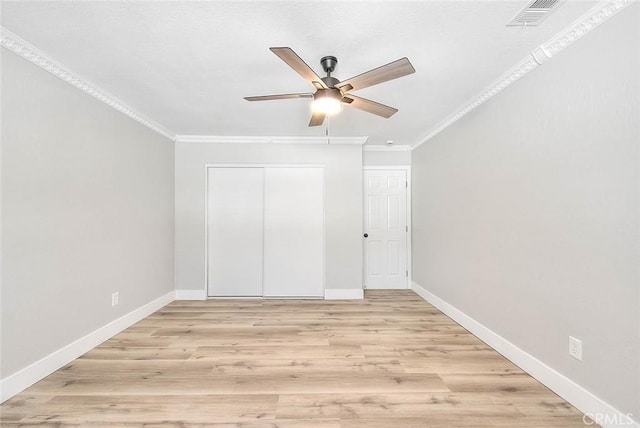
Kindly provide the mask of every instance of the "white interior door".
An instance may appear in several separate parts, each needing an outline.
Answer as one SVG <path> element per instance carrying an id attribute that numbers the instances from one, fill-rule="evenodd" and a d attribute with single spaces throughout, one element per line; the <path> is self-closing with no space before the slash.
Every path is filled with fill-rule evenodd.
<path id="1" fill-rule="evenodd" d="M 324 210 L 323 169 L 311 167 L 285 167 L 281 168 L 265 168 L 264 267 L 264 297 L 323 297 L 324 291 Z"/>
<path id="2" fill-rule="evenodd" d="M 216 167 L 208 169 L 208 220 L 208 296 L 262 296 L 263 260 L 264 168 L 253 168 Z"/>
<path id="3" fill-rule="evenodd" d="M 407 254 L 407 203 L 406 170 L 364 170 L 364 233 L 369 236 L 364 238 L 364 254 L 365 286 L 370 289 L 408 289 Z"/>

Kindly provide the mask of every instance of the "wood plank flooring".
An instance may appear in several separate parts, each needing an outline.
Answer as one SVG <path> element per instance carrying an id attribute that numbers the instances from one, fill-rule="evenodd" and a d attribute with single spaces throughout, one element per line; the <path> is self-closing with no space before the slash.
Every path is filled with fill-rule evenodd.
<path id="1" fill-rule="evenodd" d="M 315 428 L 585 427 L 581 413 L 411 291 L 367 291 L 363 301 L 265 300 L 216 300 L 172 303 L 79 358 L 0 406 L 0 422 L 3 427 L 64 427 L 71 426 L 110 427 Z"/>

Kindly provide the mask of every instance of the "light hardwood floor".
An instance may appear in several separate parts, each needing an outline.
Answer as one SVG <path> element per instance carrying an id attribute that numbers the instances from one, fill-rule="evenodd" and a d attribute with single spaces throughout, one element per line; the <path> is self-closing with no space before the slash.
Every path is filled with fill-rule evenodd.
<path id="1" fill-rule="evenodd" d="M 180 427 L 304 428 L 547 427 L 585 427 L 581 413 L 411 291 L 367 291 L 363 301 L 265 300 L 216 300 L 172 303 L 79 358 L 0 406 L 1 426 Z"/>

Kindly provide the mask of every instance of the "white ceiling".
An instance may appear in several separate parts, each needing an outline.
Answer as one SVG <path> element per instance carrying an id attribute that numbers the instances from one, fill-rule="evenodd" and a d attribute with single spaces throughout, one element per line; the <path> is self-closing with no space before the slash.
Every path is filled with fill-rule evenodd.
<path id="1" fill-rule="evenodd" d="M 2 2 L 2 26 L 155 121 L 178 134 L 234 136 L 317 136 L 325 134 L 325 127 L 308 128 L 310 101 L 305 99 L 248 103 L 243 96 L 298 92 L 313 92 L 313 88 L 268 49 L 272 46 L 290 46 L 321 76 L 320 58 L 326 54 L 339 57 L 334 76 L 342 80 L 406 55 L 417 69 L 415 74 L 354 93 L 400 109 L 390 120 L 347 108 L 329 122 L 332 136 L 369 136 L 368 144 L 382 144 L 389 139 L 398 144 L 414 144 L 422 139 L 430 130 L 521 59 L 598 3 L 594 1 L 568 0 L 538 27 L 506 27 L 506 23 L 529 1 L 322 1 L 154 1 L 104 2 L 90 1 Z"/>

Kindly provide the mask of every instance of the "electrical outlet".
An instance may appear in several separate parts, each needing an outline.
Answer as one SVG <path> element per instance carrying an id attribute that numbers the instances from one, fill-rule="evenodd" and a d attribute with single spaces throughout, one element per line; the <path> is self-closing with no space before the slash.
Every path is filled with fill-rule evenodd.
<path id="1" fill-rule="evenodd" d="M 582 361 L 582 342 L 578 339 L 575 338 L 571 336 L 569 336 L 569 355 L 581 361 Z"/>
<path id="2" fill-rule="evenodd" d="M 116 292 L 112 294 L 112 298 L 111 303 L 112 303 L 112 307 L 117 306 L 119 302 L 119 292 Z"/>

